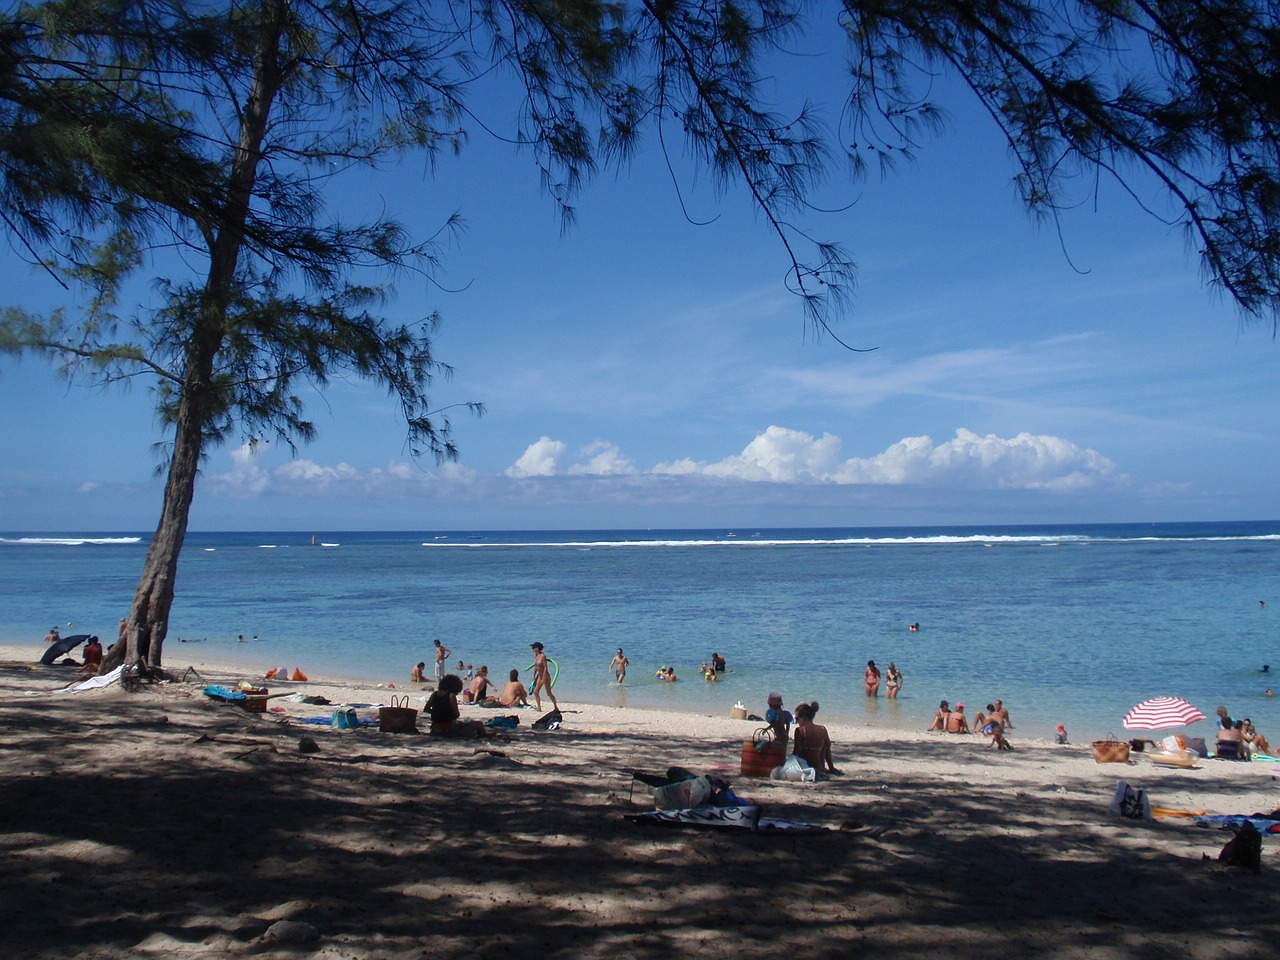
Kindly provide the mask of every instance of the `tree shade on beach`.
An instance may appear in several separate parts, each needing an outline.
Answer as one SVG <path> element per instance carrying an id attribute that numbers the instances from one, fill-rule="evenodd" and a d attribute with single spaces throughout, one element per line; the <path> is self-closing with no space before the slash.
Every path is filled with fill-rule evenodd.
<path id="1" fill-rule="evenodd" d="M 1100 173 L 1157 187 L 1200 251 L 1208 276 L 1250 316 L 1275 318 L 1280 292 L 1280 215 L 1272 8 L 1257 2 L 1138 4 L 872 0 L 842 3 L 834 17 L 811 19 L 798 1 L 603 4 L 592 0 L 470 5 L 275 0 L 200 9 L 175 0 L 50 0 L 0 15 L 0 39 L 13 69 L 0 78 L 0 212 L 17 248 L 90 296 L 84 316 L 5 311 L 0 348 L 47 352 L 67 374 L 106 384 L 153 377 L 160 419 L 172 432 L 162 513 L 131 606 L 126 634 L 103 667 L 134 657 L 159 666 L 199 465 L 210 448 L 234 435 L 305 443 L 316 433 L 300 397 L 343 373 L 371 380 L 398 398 L 415 454 L 455 457 L 447 417 L 428 400 L 436 379 L 450 372 L 432 353 L 436 317 L 397 326 L 382 313 L 392 275 L 408 271 L 431 279 L 441 247 L 459 227 L 452 218 L 424 241 L 387 218 L 348 226 L 332 216 L 325 183 L 348 167 L 392 163 L 405 153 L 460 149 L 472 119 L 467 92 L 497 66 L 511 71 L 519 121 L 511 138 L 531 153 L 567 223 L 580 186 L 598 165 L 626 160 L 647 128 L 682 137 L 697 165 L 746 190 L 781 243 L 789 283 L 815 328 L 829 334 L 853 282 L 853 262 L 837 243 L 813 242 L 806 221 L 833 156 L 844 155 L 856 174 L 910 156 L 942 111 L 919 91 L 935 68 L 955 73 L 988 110 L 1013 152 L 1020 195 L 1033 214 L 1055 218 Z M 829 131 L 809 106 L 778 110 L 762 91 L 774 63 L 800 37 L 849 45 L 854 65 L 843 126 Z M 146 266 L 155 268 L 156 306 L 122 309 L 122 285 Z"/>

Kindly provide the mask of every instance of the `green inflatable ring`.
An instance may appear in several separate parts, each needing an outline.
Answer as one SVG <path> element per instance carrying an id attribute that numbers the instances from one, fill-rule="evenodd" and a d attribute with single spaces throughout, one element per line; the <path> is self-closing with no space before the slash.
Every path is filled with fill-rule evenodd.
<path id="1" fill-rule="evenodd" d="M 558 676 L 559 669 L 557 661 L 548 657 L 547 661 L 552 665 L 553 669 L 549 686 L 553 688 Z M 525 669 L 528 671 L 532 671 L 536 664 L 531 664 Z"/>

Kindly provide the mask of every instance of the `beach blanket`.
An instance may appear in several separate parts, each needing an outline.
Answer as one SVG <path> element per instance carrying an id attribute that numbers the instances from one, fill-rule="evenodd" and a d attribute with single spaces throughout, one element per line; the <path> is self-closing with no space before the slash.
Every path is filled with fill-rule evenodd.
<path id="1" fill-rule="evenodd" d="M 761 808 L 755 805 L 734 807 L 702 807 L 674 810 L 657 810 L 636 814 L 625 815 L 625 819 L 643 825 L 675 827 L 694 827 L 714 829 L 734 829 L 755 832 L 776 832 L 799 833 L 822 832 L 826 830 L 824 826 L 762 816 Z"/>
<path id="2" fill-rule="evenodd" d="M 1199 826 L 1238 829 L 1249 823 L 1264 837 L 1280 835 L 1280 820 L 1270 819 L 1245 815 L 1208 815 L 1194 817 L 1194 820 Z"/>

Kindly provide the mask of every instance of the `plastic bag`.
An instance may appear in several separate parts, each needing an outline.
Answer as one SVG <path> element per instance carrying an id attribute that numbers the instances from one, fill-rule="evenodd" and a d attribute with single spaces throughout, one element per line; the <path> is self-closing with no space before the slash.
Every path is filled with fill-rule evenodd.
<path id="1" fill-rule="evenodd" d="M 816 782 L 816 771 L 802 758 L 792 753 L 779 767 L 774 768 L 770 775 L 774 779 L 796 782 Z"/>
<path id="2" fill-rule="evenodd" d="M 1122 780 L 1117 780 L 1115 793 L 1108 809 L 1108 815 L 1140 820 L 1152 818 L 1150 803 L 1145 790 L 1135 789 Z"/>

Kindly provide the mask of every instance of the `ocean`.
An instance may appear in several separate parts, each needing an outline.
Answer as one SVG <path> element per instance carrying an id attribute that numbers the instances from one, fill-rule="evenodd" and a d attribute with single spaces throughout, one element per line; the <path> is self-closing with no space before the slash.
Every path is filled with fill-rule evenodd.
<path id="1" fill-rule="evenodd" d="M 541 641 L 559 667 L 556 693 L 566 707 L 580 701 L 726 715 L 737 702 L 762 715 L 769 691 L 781 691 L 788 706 L 817 698 L 819 719 L 923 730 L 941 699 L 964 702 L 969 715 L 999 697 L 1010 711 L 1015 736 L 1050 738 L 1059 721 L 1078 742 L 1124 732 L 1120 718 L 1140 700 L 1167 693 L 1187 698 L 1209 716 L 1220 703 L 1275 738 L 1280 731 L 1280 701 L 1264 694 L 1276 684 L 1264 663 L 1280 674 L 1280 521 L 1265 522 L 844 529 L 492 532 L 332 532 L 300 533 L 191 533 L 183 552 L 165 654 L 175 664 L 188 655 L 232 660 L 252 675 L 277 666 L 406 685 L 412 664 L 431 661 L 432 639 L 439 638 L 465 664 L 486 664 L 497 681 L 515 667 L 529 683 L 530 642 Z M 67 633 L 97 633 L 109 644 L 132 596 L 150 534 L 124 533 L 85 535 L 8 534 L 0 537 L 0 575 L 6 585 L 0 637 L 32 646 L 33 660 L 51 624 Z M 895 662 L 906 678 L 899 700 L 867 699 L 860 680 L 868 660 Z M 731 671 L 710 685 L 697 669 L 714 651 L 724 655 Z M 608 666 L 618 646 L 632 661 L 624 686 L 612 685 Z M 660 683 L 654 672 L 673 666 L 680 682 Z"/>

